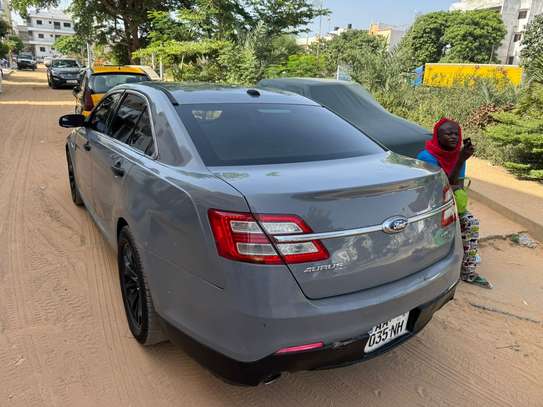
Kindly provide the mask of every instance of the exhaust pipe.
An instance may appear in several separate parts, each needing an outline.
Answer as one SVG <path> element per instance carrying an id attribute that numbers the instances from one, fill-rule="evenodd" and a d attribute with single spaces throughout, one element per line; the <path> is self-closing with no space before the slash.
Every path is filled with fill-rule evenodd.
<path id="1" fill-rule="evenodd" d="M 266 385 L 270 385 L 279 379 L 282 375 L 281 373 L 275 373 L 273 374 L 272 374 L 263 380 L 263 383 Z"/>

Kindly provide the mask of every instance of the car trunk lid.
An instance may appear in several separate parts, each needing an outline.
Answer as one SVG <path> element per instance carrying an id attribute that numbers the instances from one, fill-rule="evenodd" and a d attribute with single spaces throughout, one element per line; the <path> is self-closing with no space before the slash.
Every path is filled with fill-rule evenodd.
<path id="1" fill-rule="evenodd" d="M 450 253 L 454 239 L 455 228 L 441 226 L 441 212 L 416 222 L 410 223 L 401 233 L 385 233 L 380 228 L 384 221 L 396 215 L 407 218 L 418 216 L 443 205 L 443 192 L 447 179 L 441 171 L 405 157 L 390 153 L 369 156 L 336 160 L 287 164 L 229 167 L 211 167 L 214 173 L 242 193 L 254 214 L 276 214 L 297 215 L 309 225 L 314 233 L 349 232 L 345 235 L 321 240 L 330 254 L 329 259 L 313 263 L 288 264 L 290 270 L 307 297 L 317 299 L 359 291 L 391 282 L 422 270 Z M 378 230 L 368 233 L 352 233 L 354 229 L 364 228 L 376 225 Z"/>

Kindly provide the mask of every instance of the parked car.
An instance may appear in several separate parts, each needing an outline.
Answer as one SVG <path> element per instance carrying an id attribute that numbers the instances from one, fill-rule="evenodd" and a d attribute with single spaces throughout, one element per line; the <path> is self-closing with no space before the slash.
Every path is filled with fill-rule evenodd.
<path id="1" fill-rule="evenodd" d="M 29 53 L 21 53 L 17 56 L 16 60 L 17 68 L 18 70 L 27 69 L 36 70 L 37 66 L 37 63 L 33 55 Z"/>
<path id="2" fill-rule="evenodd" d="M 366 134 L 396 153 L 415 158 L 424 149 L 426 141 L 432 138 L 432 134 L 427 129 L 390 113 L 383 108 L 363 87 L 354 82 L 309 78 L 280 78 L 263 80 L 258 83 L 258 87 L 271 88 L 293 92 L 309 98 L 326 107 L 355 125 Z"/>
<path id="3" fill-rule="evenodd" d="M 81 66 L 76 59 L 64 58 L 59 58 L 55 59 L 52 59 L 50 64 L 47 69 L 48 86 L 54 89 L 65 86 L 76 87 L 80 82 L 81 74 L 80 76 Z"/>
<path id="4" fill-rule="evenodd" d="M 87 119 L 79 114 L 62 116 L 59 125 L 74 129 L 67 138 L 66 151 L 72 201 L 86 208 L 117 253 L 121 290 L 129 327 L 136 340 L 147 346 L 169 338 L 185 347 L 196 359 L 230 382 L 252 385 L 272 381 L 283 372 L 345 365 L 374 357 L 395 347 L 420 331 L 438 309 L 453 298 L 460 271 L 462 249 L 454 201 L 445 174 L 433 166 L 386 151 L 353 126 L 321 105 L 298 95 L 245 88 L 148 82 L 117 86 L 106 95 Z"/>
<path id="5" fill-rule="evenodd" d="M 102 65 L 95 65 L 86 69 L 81 74 L 80 81 L 80 85 L 75 87 L 73 93 L 76 100 L 75 112 L 88 116 L 94 107 L 110 89 L 117 85 L 127 83 L 135 83 L 139 82 L 160 79 L 152 67 L 146 66 L 128 65 L 124 66 Z"/>

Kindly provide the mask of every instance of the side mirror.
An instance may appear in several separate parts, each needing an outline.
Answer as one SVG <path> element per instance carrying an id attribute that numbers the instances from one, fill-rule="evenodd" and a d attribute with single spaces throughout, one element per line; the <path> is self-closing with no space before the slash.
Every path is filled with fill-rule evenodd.
<path id="1" fill-rule="evenodd" d="M 68 115 L 61 116 L 59 119 L 59 126 L 67 128 L 71 128 L 84 127 L 86 126 L 85 118 L 86 117 L 80 114 L 66 114 Z"/>
<path id="2" fill-rule="evenodd" d="M 75 97 L 81 90 L 81 89 L 80 85 L 77 85 L 73 87 L 72 93 Z"/>

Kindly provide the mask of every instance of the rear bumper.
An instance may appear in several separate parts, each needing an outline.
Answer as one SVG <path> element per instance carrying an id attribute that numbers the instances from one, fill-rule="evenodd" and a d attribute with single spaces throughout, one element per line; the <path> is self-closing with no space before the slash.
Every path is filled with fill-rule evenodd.
<path id="1" fill-rule="evenodd" d="M 428 324 L 434 313 L 455 297 L 456 283 L 438 297 L 411 310 L 408 322 L 408 332 L 402 336 L 369 354 L 364 354 L 363 350 L 369 337 L 368 333 L 352 338 L 345 338 L 325 344 L 325 348 L 293 354 L 283 355 L 273 354 L 253 362 L 244 362 L 233 359 L 210 348 L 196 341 L 167 322 L 163 320 L 163 327 L 169 338 L 175 343 L 181 346 L 199 362 L 226 381 L 236 384 L 255 386 L 262 382 L 283 372 L 291 372 L 339 367 L 361 362 L 385 353 L 414 336 Z"/>
<path id="2" fill-rule="evenodd" d="M 23 61 L 19 62 L 17 62 L 17 67 L 20 69 L 36 69 L 37 65 L 36 63 L 32 63 Z"/>

